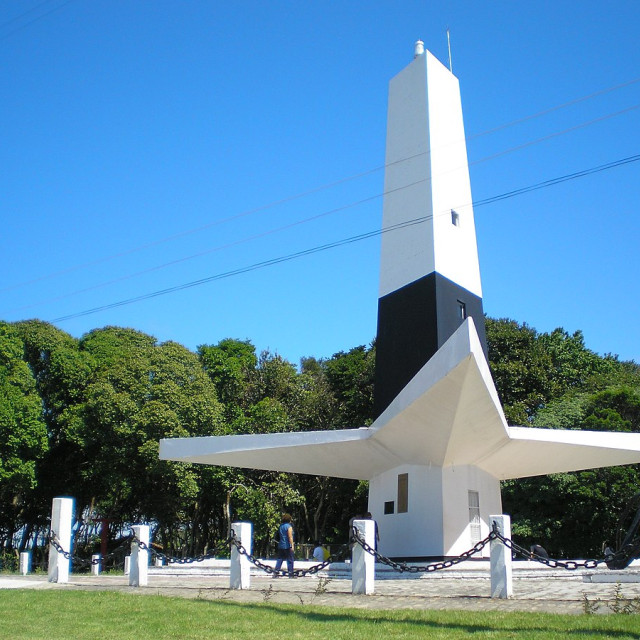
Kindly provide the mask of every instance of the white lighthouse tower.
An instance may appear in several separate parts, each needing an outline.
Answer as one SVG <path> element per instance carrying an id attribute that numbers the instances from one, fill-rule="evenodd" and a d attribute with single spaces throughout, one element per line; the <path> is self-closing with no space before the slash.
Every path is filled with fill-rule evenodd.
<path id="1" fill-rule="evenodd" d="M 453 74 L 418 43 L 413 61 L 390 82 L 375 387 L 376 420 L 370 427 L 325 431 L 165 439 L 160 441 L 160 457 L 167 460 L 369 480 L 369 508 L 380 529 L 379 552 L 393 558 L 457 556 L 490 533 L 490 514 L 501 514 L 500 480 L 640 462 L 640 434 L 527 428 L 507 425 L 487 362 L 481 288 L 459 86 Z"/>
<path id="2" fill-rule="evenodd" d="M 472 316 L 483 346 L 485 342 L 481 284 L 459 84 L 457 78 L 418 42 L 414 60 L 390 81 L 389 90 L 385 180 L 376 356 L 376 415 L 382 411 L 418 371 L 457 329 L 465 318 Z"/>
<path id="3" fill-rule="evenodd" d="M 389 82 L 383 226 L 376 349 L 375 412 L 378 417 L 469 316 L 473 319 L 485 356 L 486 346 L 480 275 L 459 83 L 456 77 L 418 42 L 413 61 Z M 486 530 L 489 513 L 501 513 L 499 483 L 464 466 L 450 467 L 438 455 L 429 457 L 429 465 L 403 464 L 370 479 L 369 509 L 378 521 L 386 552 L 394 556 L 425 556 L 450 555 L 471 547 Z M 422 435 L 412 446 L 433 448 L 434 431 L 442 429 L 442 425 L 423 416 Z"/>

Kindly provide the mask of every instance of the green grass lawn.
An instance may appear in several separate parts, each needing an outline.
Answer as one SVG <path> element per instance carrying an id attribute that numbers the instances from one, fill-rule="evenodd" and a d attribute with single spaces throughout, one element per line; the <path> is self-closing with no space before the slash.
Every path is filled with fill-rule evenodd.
<path id="1" fill-rule="evenodd" d="M 0 638 L 15 640 L 88 640 L 103 639 L 114 640 L 207 639 L 224 640 L 285 638 L 291 640 L 298 638 L 385 640 L 389 638 L 515 638 L 519 640 L 557 638 L 591 638 L 640 639 L 640 615 L 560 615 L 527 613 L 344 609 L 262 603 L 256 605 L 108 592 L 44 590 L 2 590 L 0 594 Z"/>

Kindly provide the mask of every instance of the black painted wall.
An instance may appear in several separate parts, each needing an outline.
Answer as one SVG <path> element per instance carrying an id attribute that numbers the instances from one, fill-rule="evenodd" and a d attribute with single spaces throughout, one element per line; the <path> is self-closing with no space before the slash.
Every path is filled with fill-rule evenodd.
<path id="1" fill-rule="evenodd" d="M 463 321 L 460 310 L 460 303 L 465 304 L 466 316 L 472 316 L 486 357 L 487 351 L 482 299 L 444 277 L 434 272 L 379 299 L 376 347 L 376 366 L 374 400 L 375 417 L 379 416 L 413 377 L 457 329 Z"/>

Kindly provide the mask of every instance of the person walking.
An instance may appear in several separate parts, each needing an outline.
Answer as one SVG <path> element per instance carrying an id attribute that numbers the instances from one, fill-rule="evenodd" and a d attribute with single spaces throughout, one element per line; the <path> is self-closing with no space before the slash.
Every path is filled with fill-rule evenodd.
<path id="1" fill-rule="evenodd" d="M 377 521 L 373 521 L 375 522 L 375 528 L 374 526 L 375 531 L 374 542 L 374 549 L 377 551 L 380 538 L 379 534 L 378 525 Z M 364 520 L 365 519 L 372 520 L 372 515 L 369 511 L 362 516 Z"/>
<path id="2" fill-rule="evenodd" d="M 287 565 L 287 570 L 289 578 L 294 578 L 294 544 L 293 535 L 292 518 L 290 514 L 285 513 L 282 517 L 280 526 L 278 532 L 277 558 L 274 577 L 276 578 L 280 577 L 280 572 L 283 562 L 286 561 Z"/>

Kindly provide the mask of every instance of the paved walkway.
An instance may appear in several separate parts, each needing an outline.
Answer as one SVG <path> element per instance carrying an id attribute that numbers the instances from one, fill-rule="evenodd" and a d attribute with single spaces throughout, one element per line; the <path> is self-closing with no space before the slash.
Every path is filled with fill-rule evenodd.
<path id="1" fill-rule="evenodd" d="M 146 594 L 251 603 L 288 603 L 308 605 L 379 609 L 461 609 L 465 610 L 538 611 L 577 614 L 585 612 L 585 597 L 590 604 L 601 601 L 600 612 L 607 613 L 606 601 L 613 601 L 618 579 L 633 580 L 618 584 L 623 596 L 628 599 L 640 598 L 640 575 L 636 570 L 620 575 L 604 570 L 571 572 L 546 569 L 530 571 L 523 569 L 514 571 L 514 597 L 507 600 L 491 599 L 489 573 L 478 569 L 465 572 L 444 571 L 414 576 L 400 574 L 397 578 L 376 580 L 376 594 L 367 596 L 351 595 L 351 579 L 315 575 L 294 579 L 274 579 L 266 574 L 252 575 L 250 590 L 230 590 L 228 574 L 207 575 L 203 573 L 177 572 L 173 575 L 151 568 L 149 575 L 148 586 L 139 588 L 128 587 L 128 577 L 115 575 L 93 576 L 72 574 L 67 584 L 49 584 L 44 576 L 0 576 L 0 588 L 15 588 L 114 590 L 142 595 Z M 595 579 L 611 581 L 607 582 L 591 582 Z"/>

